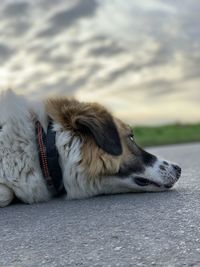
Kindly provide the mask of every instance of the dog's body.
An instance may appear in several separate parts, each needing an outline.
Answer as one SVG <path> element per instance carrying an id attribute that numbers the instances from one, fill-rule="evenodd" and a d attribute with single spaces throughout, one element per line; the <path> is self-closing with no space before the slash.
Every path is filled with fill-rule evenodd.
<path id="1" fill-rule="evenodd" d="M 180 168 L 168 162 L 161 160 L 139 148 L 135 143 L 130 128 L 119 120 L 112 117 L 102 106 L 95 104 L 81 103 L 74 100 L 64 99 L 52 99 L 39 103 L 35 103 L 15 94 L 11 91 L 6 91 L 1 95 L 0 104 L 0 206 L 5 206 L 9 204 L 15 196 L 26 203 L 31 203 L 50 200 L 53 196 L 47 185 L 42 172 L 38 154 L 38 150 L 35 131 L 35 120 L 39 121 L 46 132 L 48 124 L 48 118 L 51 118 L 54 131 L 56 135 L 56 145 L 59 155 L 59 162 L 61 167 L 66 195 L 68 199 L 82 198 L 93 196 L 100 194 L 108 194 L 141 191 L 156 191 L 165 190 L 173 186 L 180 176 Z"/>

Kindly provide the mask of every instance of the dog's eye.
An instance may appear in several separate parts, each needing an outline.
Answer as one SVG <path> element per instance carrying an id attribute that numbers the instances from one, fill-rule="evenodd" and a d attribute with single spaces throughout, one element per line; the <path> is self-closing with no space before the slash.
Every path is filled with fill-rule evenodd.
<path id="1" fill-rule="evenodd" d="M 131 135 L 130 133 L 129 138 L 133 143 L 135 140 L 134 135 L 132 134 Z"/>

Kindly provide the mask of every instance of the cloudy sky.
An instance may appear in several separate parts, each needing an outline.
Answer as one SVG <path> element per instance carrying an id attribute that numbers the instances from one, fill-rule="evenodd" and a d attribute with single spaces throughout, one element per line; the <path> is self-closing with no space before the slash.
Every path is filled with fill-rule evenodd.
<path id="1" fill-rule="evenodd" d="M 72 95 L 82 100 L 89 101 L 97 101 L 105 105 L 112 110 L 114 114 L 130 123 L 141 124 L 152 124 L 174 122 L 185 122 L 200 121 L 200 0 L 192 0 L 80 0 L 0 0 L 0 90 L 11 87 L 18 92 L 33 98 L 44 97 L 57 94 Z"/>

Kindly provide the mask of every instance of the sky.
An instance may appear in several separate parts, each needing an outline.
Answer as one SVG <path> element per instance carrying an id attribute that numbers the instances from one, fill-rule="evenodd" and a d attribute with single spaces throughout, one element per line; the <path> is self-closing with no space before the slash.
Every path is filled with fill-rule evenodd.
<path id="1" fill-rule="evenodd" d="M 200 122 L 200 0 L 194 0 L 101 0 L 0 0 L 0 91 L 8 87 L 31 98 L 42 98 L 54 95 L 61 95 L 74 96 L 83 101 L 93 101 L 101 103 L 110 109 L 114 115 L 131 124 L 149 125 L 176 122 Z"/>

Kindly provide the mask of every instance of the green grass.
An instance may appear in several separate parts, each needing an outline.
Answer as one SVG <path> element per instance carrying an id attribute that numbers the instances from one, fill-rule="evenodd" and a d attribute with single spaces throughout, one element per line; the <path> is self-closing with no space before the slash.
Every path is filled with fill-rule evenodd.
<path id="1" fill-rule="evenodd" d="M 136 140 L 137 143 L 142 146 L 149 146 L 160 145 L 175 144 L 182 143 L 195 142 L 200 141 L 200 123 L 196 124 L 175 124 L 163 126 L 154 127 L 142 126 L 134 127 L 134 133 Z"/>

